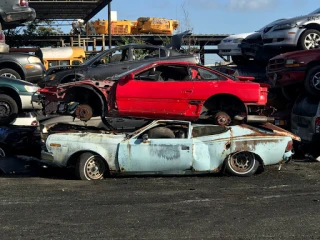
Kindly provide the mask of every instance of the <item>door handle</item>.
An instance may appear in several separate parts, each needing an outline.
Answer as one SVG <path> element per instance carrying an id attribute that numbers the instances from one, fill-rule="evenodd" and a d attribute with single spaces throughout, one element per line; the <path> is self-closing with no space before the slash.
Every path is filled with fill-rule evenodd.
<path id="1" fill-rule="evenodd" d="M 128 70 L 129 68 L 129 66 L 125 67 L 122 67 L 123 70 Z"/>
<path id="2" fill-rule="evenodd" d="M 187 93 L 192 93 L 194 91 L 192 90 L 185 90 L 181 92 L 185 93 L 189 94 Z"/>

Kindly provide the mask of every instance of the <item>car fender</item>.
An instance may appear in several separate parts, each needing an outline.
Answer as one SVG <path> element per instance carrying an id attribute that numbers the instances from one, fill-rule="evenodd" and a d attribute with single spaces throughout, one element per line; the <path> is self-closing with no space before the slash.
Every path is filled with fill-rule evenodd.
<path id="1" fill-rule="evenodd" d="M 22 77 L 25 77 L 26 75 L 26 71 L 24 67 L 17 61 L 5 59 L 1 59 L 0 57 L 0 69 L 2 68 L 1 65 L 4 64 L 13 64 L 15 65 L 22 70 L 24 76 L 20 76 Z"/>

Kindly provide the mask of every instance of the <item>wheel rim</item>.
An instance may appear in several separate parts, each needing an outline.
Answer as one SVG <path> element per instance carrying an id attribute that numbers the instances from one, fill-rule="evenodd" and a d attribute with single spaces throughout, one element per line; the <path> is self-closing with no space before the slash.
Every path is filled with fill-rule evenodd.
<path id="1" fill-rule="evenodd" d="M 314 88 L 318 90 L 320 90 L 320 72 L 319 72 L 315 74 L 312 79 L 312 83 Z"/>
<path id="2" fill-rule="evenodd" d="M 11 111 L 10 105 L 8 103 L 4 102 L 0 102 L 0 117 L 8 117 L 10 115 Z"/>
<path id="3" fill-rule="evenodd" d="M 308 49 L 313 49 L 318 47 L 320 42 L 320 36 L 316 33 L 311 33 L 309 34 L 305 37 L 304 44 L 307 50 Z"/>
<path id="4" fill-rule="evenodd" d="M 235 154 L 229 159 L 230 166 L 234 171 L 240 174 L 244 174 L 248 172 L 254 167 L 255 161 L 254 155 L 251 153 L 244 152 L 240 152 L 240 153 Z"/>
<path id="5" fill-rule="evenodd" d="M 2 158 L 6 156 L 5 152 L 1 147 L 0 149 L 0 158 Z"/>
<path id="6" fill-rule="evenodd" d="M 223 114 L 220 114 L 222 115 L 218 115 L 216 118 L 216 122 L 220 125 L 224 125 L 222 126 L 226 125 L 229 125 L 231 121 L 231 119 L 227 116 Z"/>
<path id="7" fill-rule="evenodd" d="M 88 178 L 96 180 L 96 179 L 100 179 L 103 177 L 105 170 L 105 165 L 102 159 L 98 157 L 92 156 L 93 157 L 89 158 L 85 166 L 85 172 Z"/>
<path id="8" fill-rule="evenodd" d="M 10 73 L 3 73 L 1 76 L 10 78 L 17 79 L 17 78 L 14 74 Z"/>

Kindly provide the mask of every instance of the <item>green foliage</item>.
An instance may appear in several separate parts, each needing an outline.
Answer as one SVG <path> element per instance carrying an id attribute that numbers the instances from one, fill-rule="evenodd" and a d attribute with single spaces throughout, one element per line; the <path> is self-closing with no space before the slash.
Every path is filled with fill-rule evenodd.
<path id="1" fill-rule="evenodd" d="M 53 21 L 49 20 L 40 20 L 36 19 L 36 20 L 27 23 L 26 26 L 20 27 L 18 27 L 14 29 L 9 29 L 4 31 L 6 36 L 6 43 L 11 47 L 20 47 L 25 46 L 27 45 L 29 40 L 36 38 L 38 36 L 47 36 L 59 34 L 63 34 L 63 31 L 59 28 L 54 27 L 53 25 Z M 38 47 L 45 47 L 50 46 L 50 44 L 45 42 L 39 42 Z"/>

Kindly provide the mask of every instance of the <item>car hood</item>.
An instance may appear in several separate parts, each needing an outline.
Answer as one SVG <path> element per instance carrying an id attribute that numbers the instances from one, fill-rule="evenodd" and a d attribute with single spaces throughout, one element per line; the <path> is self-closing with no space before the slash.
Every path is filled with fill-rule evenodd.
<path id="1" fill-rule="evenodd" d="M 222 42 L 226 42 L 237 39 L 241 38 L 245 38 L 250 35 L 255 33 L 256 32 L 252 32 L 248 33 L 244 33 L 231 35 L 223 39 Z"/>
<path id="2" fill-rule="evenodd" d="M 250 40 L 261 39 L 261 32 L 256 32 L 252 34 L 245 38 L 245 40 Z"/>
<path id="3" fill-rule="evenodd" d="M 60 65 L 59 66 L 51 67 L 46 71 L 46 75 L 48 76 L 49 75 L 54 74 L 61 71 L 71 70 L 76 69 L 86 68 L 88 66 L 82 65 L 63 65 L 65 66 Z"/>
<path id="4" fill-rule="evenodd" d="M 281 54 L 271 59 L 286 58 L 294 58 L 302 56 L 306 57 L 304 56 L 312 57 L 310 56 L 315 55 L 319 56 L 320 54 L 320 49 L 313 49 L 309 50 L 303 50 L 291 52 Z"/>
<path id="5" fill-rule="evenodd" d="M 14 79 L 6 77 L 0 77 L 0 84 L 6 83 L 4 84 L 9 85 L 21 85 L 26 86 L 24 85 L 31 86 L 36 86 L 36 85 L 26 81 L 17 79 Z"/>
<path id="6" fill-rule="evenodd" d="M 280 21 L 273 25 L 281 25 L 289 23 L 300 23 L 302 21 L 308 19 L 306 18 L 317 16 L 315 17 L 320 17 L 320 14 L 309 14 L 311 15 L 306 15 L 290 18 L 289 18 L 285 20 Z"/>

